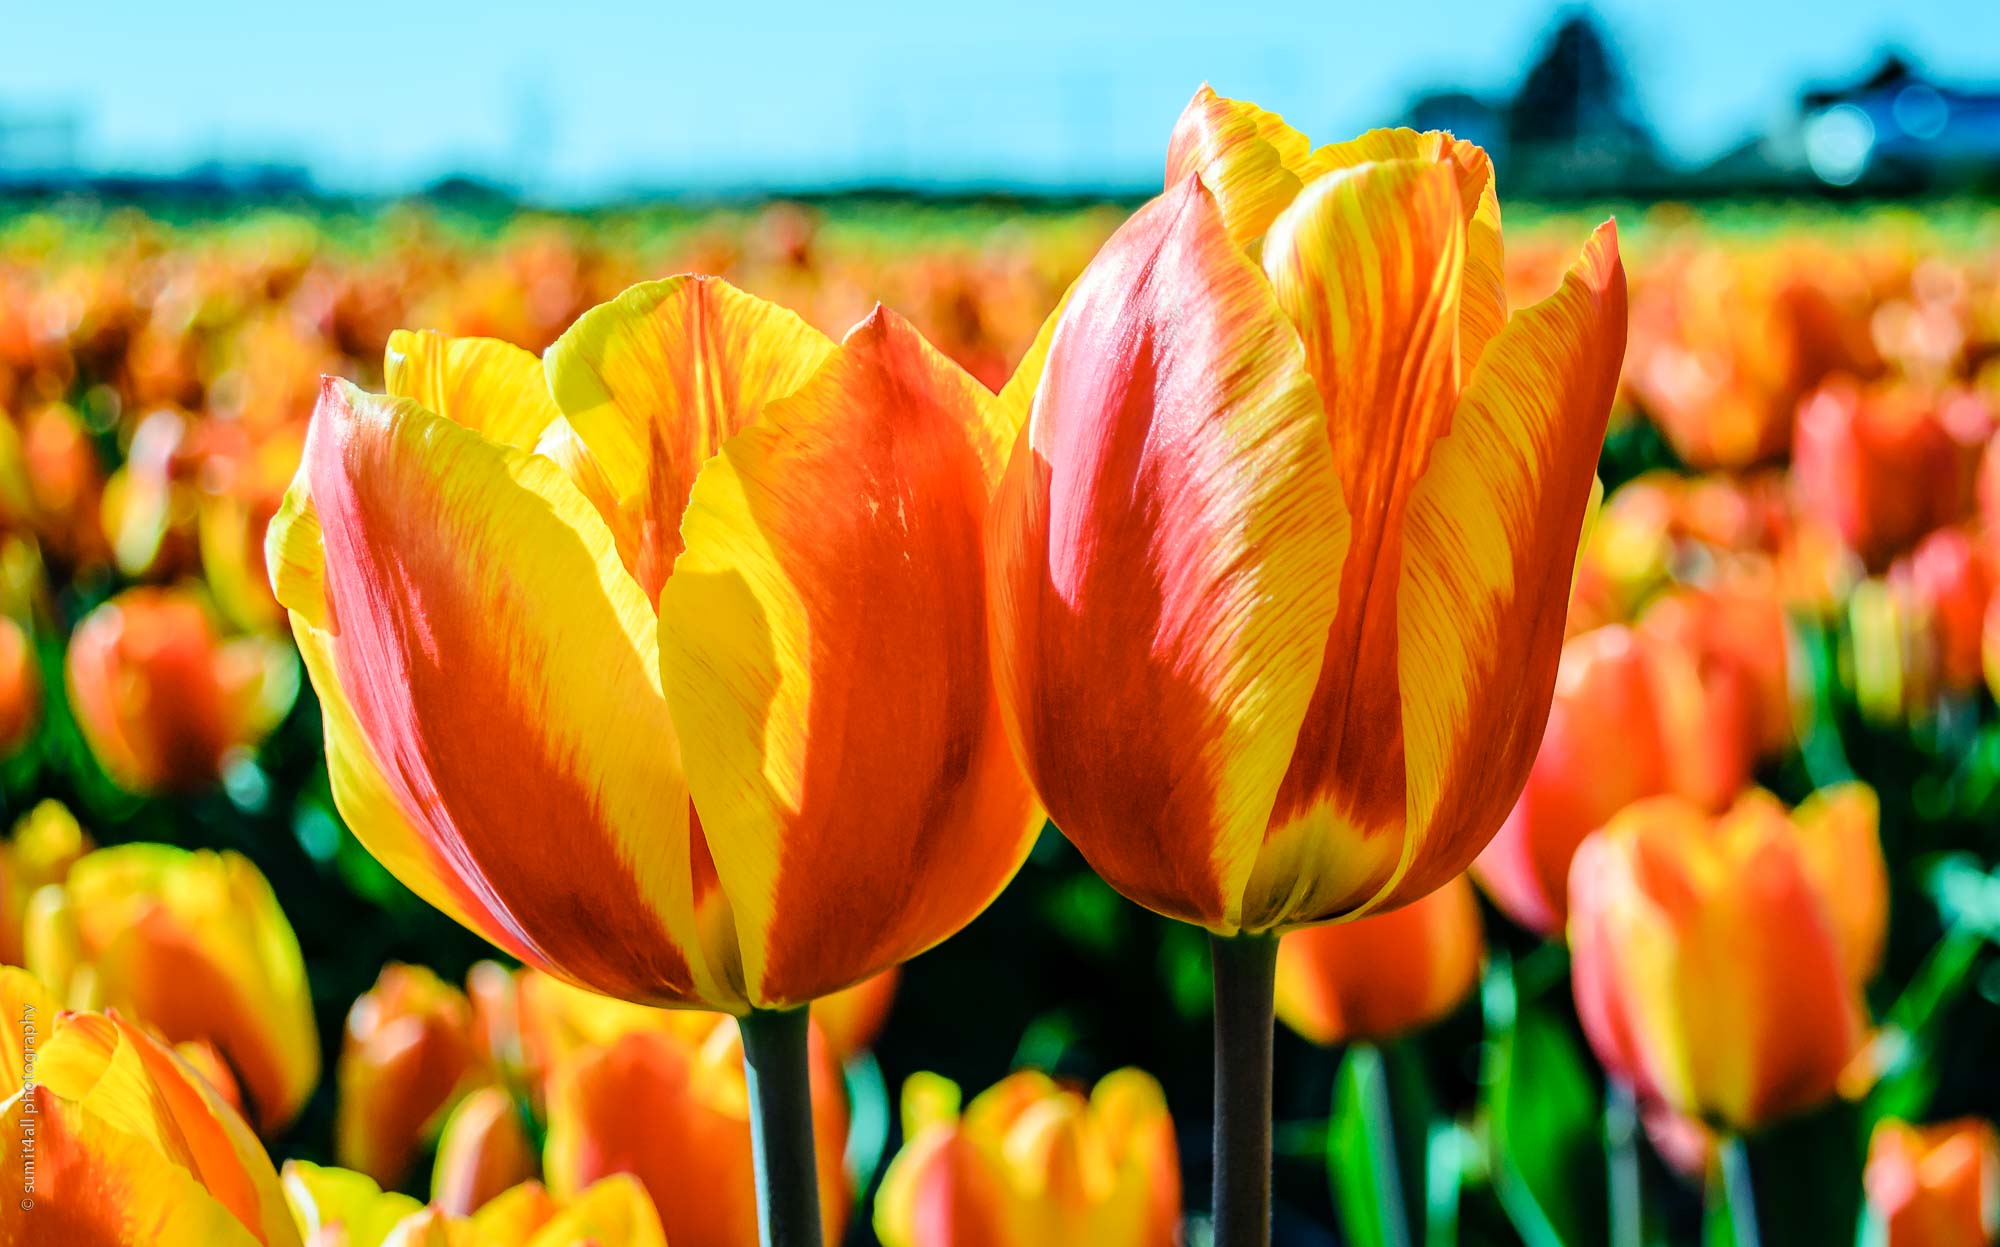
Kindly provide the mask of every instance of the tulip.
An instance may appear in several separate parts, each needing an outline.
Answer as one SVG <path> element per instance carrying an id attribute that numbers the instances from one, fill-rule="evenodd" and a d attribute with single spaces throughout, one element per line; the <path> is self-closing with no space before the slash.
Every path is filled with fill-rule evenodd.
<path id="1" fill-rule="evenodd" d="M 510 1188 L 467 1217 L 391 1192 L 384 1192 L 363 1174 L 290 1160 L 283 1170 L 283 1190 L 305 1247 L 584 1247 L 666 1247 L 659 1219 L 642 1187 L 627 1175 L 615 1175 L 599 1182 L 564 1204 L 558 1204 L 539 1184 L 529 1180 Z"/>
<path id="2" fill-rule="evenodd" d="M 62 883 L 75 863 L 95 846 L 70 811 L 57 800 L 47 799 L 38 804 L 15 824 L 9 840 L 0 843 L 0 964 L 20 965 L 24 959 L 23 938 L 30 898 L 43 886 Z"/>
<path id="3" fill-rule="evenodd" d="M 119 594 L 87 615 L 71 637 L 65 666 L 71 705 L 87 744 L 112 780 L 135 792 L 186 791 L 213 785 L 232 755 L 255 747 L 289 708 L 296 691 L 296 667 L 285 647 L 270 637 L 220 638 L 204 601 L 190 590 L 138 588 Z"/>
<path id="4" fill-rule="evenodd" d="M 559 1059 L 551 1071 L 544 1166 L 551 1189 L 560 1199 L 612 1173 L 633 1173 L 651 1194 L 673 1247 L 751 1247 L 759 1242 L 760 1213 L 752 1170 L 750 1090 L 744 1076 L 735 1021 L 710 1017 L 698 1036 L 681 1027 L 629 1030 L 602 1044 L 586 1044 Z M 826 1239 L 837 1242 L 848 1200 L 841 1153 L 848 1122 L 838 1072 L 823 1044 L 814 1043 L 810 1120 L 817 1142 L 814 1181 Z"/>
<path id="5" fill-rule="evenodd" d="M 1380 1043 L 1431 1024 L 1454 1011 L 1475 985 L 1484 948 L 1477 903 L 1471 886 L 1462 875 L 1429 895 L 1393 912 L 1287 933 L 1280 941 L 1276 970 L 1276 1015 L 1290 1028 L 1315 1044 Z"/>
<path id="6" fill-rule="evenodd" d="M 385 1192 L 365 1174 L 288 1159 L 280 1173 L 283 1193 L 304 1247 L 379 1247 L 401 1223 L 423 1209 L 417 1200 L 397 1192 Z"/>
<path id="7" fill-rule="evenodd" d="M 875 1206 L 875 1231 L 885 1247 L 1165 1247 L 1178 1243 L 1181 1202 L 1177 1148 L 1163 1093 L 1150 1075 L 1128 1068 L 1107 1076 L 1086 1096 L 1031 1070 L 1016 1073 L 981 1094 L 960 1114 L 958 1087 L 933 1074 L 912 1075 L 903 1088 L 904 1145 L 887 1170 Z"/>
<path id="8" fill-rule="evenodd" d="M 0 614 L 0 760 L 16 755 L 32 739 L 40 723 L 43 709 L 43 688 L 39 664 L 32 639 L 22 625 L 12 618 Z"/>
<path id="9" fill-rule="evenodd" d="M 345 820 L 383 864 L 423 897 L 527 963 L 623 1000 L 746 1013 L 746 1050 L 792 1145 L 769 1189 L 810 1202 L 803 1003 L 862 980 L 935 944 L 979 913 L 1023 860 L 1040 820 L 1002 732 L 988 664 L 982 542 L 988 500 L 1014 427 L 989 393 L 934 351 L 903 320 L 880 308 L 836 346 L 787 312 L 710 279 L 677 278 L 638 287 L 584 316 L 550 349 L 545 365 L 503 343 L 400 333 L 389 344 L 387 399 L 326 381 L 296 479 L 270 531 L 267 561 L 323 708 L 334 797 Z M 811 1207 L 788 1207 L 780 1242 L 819 1224 Z"/>
<path id="10" fill-rule="evenodd" d="M 1383 130 L 1317 150 L 1276 116 L 1202 88 L 1169 143 L 1167 189 L 1124 224 L 1083 273 L 1001 401 L 1031 412 L 995 501 L 989 561 L 997 671 L 1010 739 L 1054 822 L 1113 887 L 1140 904 L 1227 937 L 1254 935 L 1239 955 L 1218 946 L 1217 996 L 1243 1000 L 1246 1018 L 1218 1005 L 1218 1035 L 1251 1050 L 1218 1052 L 1217 1066 L 1268 1105 L 1271 932 L 1408 904 L 1463 871 L 1501 822 L 1526 777 L 1554 683 L 1572 570 L 1624 346 L 1625 290 L 1614 225 L 1601 226 L 1552 298 L 1509 318 L 1502 275 L 1499 207 L 1487 154 L 1445 135 Z M 1268 1108 L 1226 1117 L 1252 1131 L 1241 1163 L 1227 1147 L 1216 1171 L 1248 1175 L 1239 1203 L 1254 1225 L 1218 1210 L 1218 1243 L 1263 1241 L 1268 1195 Z"/>
<path id="11" fill-rule="evenodd" d="M 1821 791 L 1789 815 L 1770 795 L 1753 791 L 1718 818 L 1680 797 L 1659 797 L 1629 806 L 1577 849 L 1570 879 L 1572 978 L 1580 1020 L 1602 1064 L 1641 1098 L 1732 1133 L 1750 1130 L 1813 1107 L 1834 1094 L 1841 1074 L 1861 1045 L 1867 1018 L 1860 989 L 1879 963 L 1886 922 L 1887 888 L 1873 793 L 1859 784 Z"/>
<path id="12" fill-rule="evenodd" d="M 1793 445 L 1793 484 L 1799 508 L 1828 523 L 1871 568 L 1881 567 L 1931 529 L 1963 518 L 1974 509 L 1979 458 L 1993 419 L 1980 398 L 1967 394 L 1935 393 L 1907 383 L 1866 388 L 1838 379 L 1817 390 L 1800 406 Z"/>
<path id="13" fill-rule="evenodd" d="M 44 888 L 32 903 L 26 938 L 26 964 L 71 1007 L 116 1009 L 171 1043 L 207 1042 L 223 1057 L 250 1104 L 252 1121 L 269 1137 L 291 1122 L 318 1082 L 319 1048 L 304 965 L 296 938 L 266 880 L 249 861 L 232 852 L 193 852 L 158 844 L 133 844 L 94 851 L 77 862 L 60 888 Z"/>
<path id="14" fill-rule="evenodd" d="M 1988 603 L 1994 595 L 1997 574 L 1990 555 L 1972 535 L 1961 529 L 1949 528 L 1932 532 L 1889 570 L 1890 583 L 1929 627 L 1929 647 L 1936 655 L 1940 682 L 1949 691 L 1963 692 L 1978 686 L 1982 674 L 1981 633 Z"/>
<path id="15" fill-rule="evenodd" d="M 357 998 L 349 1013 L 337 1070 L 336 1153 L 341 1164 L 390 1187 L 402 1184 L 417 1151 L 472 1075 L 478 1058 L 470 1005 L 464 995 L 422 967 L 392 964 L 383 969 L 374 988 Z"/>
<path id="16" fill-rule="evenodd" d="M 488 1086 L 468 1094 L 452 1109 L 441 1130 L 432 1180 L 432 1205 L 448 1213 L 463 1216 L 472 1214 L 506 1190 L 536 1176 L 537 1161 L 515 1102 L 503 1089 Z"/>
<path id="17" fill-rule="evenodd" d="M 1885 1247 L 1988 1247 L 2000 1234 L 2000 1138 L 1991 1122 L 1970 1118 L 1931 1126 L 1917 1126 L 1891 1119 L 1878 1124 L 1871 1139 L 1865 1182 L 1869 1210 L 1886 1228 Z"/>
<path id="18" fill-rule="evenodd" d="M 34 1085 L 23 1087 L 21 1050 L 7 1051 L 10 1096 L 0 1108 L 8 1140 L 33 1139 L 33 1168 L 0 1204 L 0 1243 L 137 1247 L 301 1247 L 272 1164 L 248 1126 L 205 1082 L 160 1042 L 129 1021 L 99 1014 L 60 1014 L 54 997 L 20 969 L 0 967 L 0 1006 L 8 1020 L 6 1043 L 11 1049 L 27 1018 L 34 1024 Z"/>

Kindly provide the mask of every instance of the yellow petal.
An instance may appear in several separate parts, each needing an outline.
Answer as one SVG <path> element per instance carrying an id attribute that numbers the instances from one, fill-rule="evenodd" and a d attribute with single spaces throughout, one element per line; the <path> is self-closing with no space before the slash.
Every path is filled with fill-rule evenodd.
<path id="1" fill-rule="evenodd" d="M 1278 215 L 1300 193 L 1309 167 L 1310 142 L 1280 117 L 1253 104 L 1220 97 L 1205 83 L 1185 108 L 1170 138 L 1164 186 L 1170 193 L 1192 174 L 1198 174 L 1215 199 L 1231 239 L 1242 247 L 1260 238 Z"/>
<path id="2" fill-rule="evenodd" d="M 603 468 L 632 527 L 643 536 L 631 571 L 655 601 L 681 549 L 681 517 L 701 466 L 731 437 L 754 421 L 765 405 L 798 389 L 833 348 L 832 342 L 788 310 L 745 294 L 716 278 L 680 276 L 635 286 L 581 317 L 544 355 L 548 380 L 559 408 Z"/>
<path id="3" fill-rule="evenodd" d="M 489 440 L 524 450 L 532 450 L 545 428 L 561 415 L 550 394 L 541 361 L 530 352 L 505 341 L 483 338 L 453 338 L 431 331 L 396 330 L 389 338 L 384 363 L 385 390 L 392 396 L 411 399 L 425 409 L 483 435 Z"/>

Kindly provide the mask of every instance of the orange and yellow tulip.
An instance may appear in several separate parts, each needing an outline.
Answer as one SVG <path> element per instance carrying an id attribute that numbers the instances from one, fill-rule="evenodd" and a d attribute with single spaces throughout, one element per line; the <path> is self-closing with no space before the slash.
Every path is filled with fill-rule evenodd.
<path id="1" fill-rule="evenodd" d="M 540 1167 L 515 1102 L 504 1090 L 489 1085 L 466 1095 L 451 1111 L 440 1133 L 431 1186 L 432 1205 L 452 1215 L 469 1216 L 508 1189 L 535 1177 Z"/>
<path id="2" fill-rule="evenodd" d="M 1477 982 L 1484 946 L 1476 897 L 1468 880 L 1460 875 L 1430 894 L 1395 911 L 1288 933 L 1280 940 L 1276 970 L 1276 1016 L 1293 1030 L 1315 1044 L 1376 1043 L 1425 1027 L 1454 1011 Z"/>
<path id="3" fill-rule="evenodd" d="M 9 838 L 0 844 L 0 964 L 21 965 L 24 960 L 24 936 L 30 900 L 41 887 L 63 882 L 73 865 L 95 846 L 69 809 L 54 799 L 42 801 L 15 823 Z"/>
<path id="4" fill-rule="evenodd" d="M 470 1215 L 460 1215 L 395 1192 L 382 1192 L 366 1175 L 292 1160 L 283 1169 L 283 1190 L 305 1247 L 667 1247 L 658 1215 L 640 1183 L 626 1175 L 613 1175 L 597 1183 L 561 1204 L 533 1180 L 511 1187 Z"/>
<path id="5" fill-rule="evenodd" d="M 1569 930 L 1574 993 L 1584 1030 L 1603 1065 L 1647 1101 L 1727 1131 L 1751 1130 L 1829 1099 L 1864 1040 L 1867 1017 L 1861 992 L 1879 962 L 1886 927 L 1887 877 L 1879 843 L 1875 794 L 1860 784 L 1822 790 L 1790 814 L 1770 795 L 1753 790 L 1718 818 L 1681 797 L 1658 797 L 1630 806 L 1580 846 L 1571 869 Z"/>
<path id="6" fill-rule="evenodd" d="M 687 1014 L 665 1025 L 627 1031 L 606 1042 L 583 1045 L 557 1060 L 550 1073 L 544 1167 L 551 1190 L 560 1198 L 613 1173 L 633 1173 L 651 1194 L 673 1247 L 752 1247 L 759 1242 L 759 1216 L 752 1168 L 750 1105 L 735 1020 Z M 848 1118 L 838 1070 L 822 1043 L 812 1044 L 812 1103 L 820 1212 L 827 1242 L 838 1241 L 848 1202 L 842 1154 Z"/>
<path id="7" fill-rule="evenodd" d="M 120 785 L 137 792 L 196 790 L 215 783 L 233 752 L 255 747 L 290 707 L 296 688 L 296 664 L 287 649 L 269 637 L 221 638 L 206 603 L 190 589 L 130 589 L 93 610 L 73 632 L 65 661 L 70 703 L 85 740 L 108 775 Z"/>
<path id="8" fill-rule="evenodd" d="M 158 844 L 133 844 L 97 850 L 77 861 L 60 887 L 43 888 L 31 903 L 26 939 L 26 965 L 71 1008 L 114 1009 L 173 1044 L 207 1043 L 221 1056 L 245 1095 L 250 1118 L 267 1137 L 290 1123 L 317 1084 L 321 1059 L 305 968 L 296 938 L 267 881 L 248 860 L 232 852 L 193 852 Z"/>
<path id="9" fill-rule="evenodd" d="M 387 1186 L 400 1186 L 420 1146 L 467 1084 L 480 1060 L 470 1006 L 463 994 L 423 967 L 392 963 L 383 969 L 374 987 L 357 999 L 349 1012 L 336 1074 L 338 1092 L 335 1140 L 339 1163 Z"/>
<path id="10" fill-rule="evenodd" d="M 2000 1136 L 1991 1122 L 1970 1118 L 1925 1127 L 1891 1119 L 1877 1124 L 1870 1145 L 1864 1184 L 1870 1213 L 1885 1229 L 1884 1247 L 1989 1247 L 2000 1235 Z"/>
<path id="11" fill-rule="evenodd" d="M 8 1021 L 4 1043 L 8 1097 L 0 1111 L 9 1140 L 33 1139 L 33 1172 L 18 1171 L 24 1185 L 0 1201 L 0 1246 L 22 1247 L 301 1247 L 272 1164 L 249 1127 L 202 1078 L 157 1040 L 129 1021 L 99 1014 L 59 1012 L 56 999 L 22 970 L 0 967 L 0 1004 Z M 34 1086 L 23 1086 L 25 1018 L 33 1020 Z"/>
<path id="12" fill-rule="evenodd" d="M 1909 553 L 1892 566 L 1887 576 L 1894 589 L 1907 601 L 1929 630 L 1929 649 L 1935 654 L 1939 683 L 1948 691 L 1963 692 L 1979 686 L 1982 672 L 1982 627 L 1999 578 L 1991 553 L 1975 536 L 1960 528 L 1944 528 L 1929 534 Z"/>
<path id="13" fill-rule="evenodd" d="M 625 1000 L 733 1011 L 794 1006 L 845 987 L 934 945 L 978 913 L 1018 867 L 1040 818 L 1006 748 L 987 662 L 982 540 L 989 493 L 1013 431 L 991 395 L 883 309 L 835 344 L 787 312 L 711 279 L 680 277 L 637 287 L 581 317 L 540 362 L 506 343 L 398 333 L 389 345 L 387 398 L 326 382 L 298 474 L 270 534 L 268 564 L 323 705 L 334 794 L 343 816 L 373 853 L 420 895 L 528 963 Z"/>
<path id="14" fill-rule="evenodd" d="M 1169 147 L 1167 188 L 1115 234 L 1083 274 L 1002 400 L 1032 411 L 995 503 L 990 569 L 1000 690 L 1012 740 L 1052 818 L 1102 876 L 1135 902 L 1223 935 L 1279 930 L 1408 903 L 1464 870 L 1503 819 L 1529 770 L 1555 678 L 1567 594 L 1625 339 L 1625 284 L 1613 225 L 1599 227 L 1553 297 L 1510 317 L 1505 304 L 1498 202 L 1486 153 L 1443 134 L 1384 130 L 1316 149 L 1278 117 L 1203 89 L 1184 112 Z"/>
<path id="15" fill-rule="evenodd" d="M 873 1226 L 885 1247 L 1170 1247 L 1179 1241 L 1181 1198 L 1177 1148 L 1163 1093 L 1150 1075 L 1128 1068 L 1102 1078 L 1088 1096 L 1033 1071 L 1017 1072 L 974 1098 L 961 1114 L 959 1088 L 937 1075 L 915 1074 L 903 1086 L 904 1144 L 885 1174 L 875 1207 Z"/>
<path id="16" fill-rule="evenodd" d="M 43 687 L 40 669 L 32 639 L 25 628 L 13 618 L 0 614 L 0 759 L 14 756 L 31 740 L 40 724 L 43 707 Z"/>

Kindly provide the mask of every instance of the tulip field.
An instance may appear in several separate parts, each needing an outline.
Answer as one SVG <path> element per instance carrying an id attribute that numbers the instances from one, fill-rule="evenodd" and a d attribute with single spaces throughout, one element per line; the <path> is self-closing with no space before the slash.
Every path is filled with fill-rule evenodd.
<path id="1" fill-rule="evenodd" d="M 1980 1247 L 2000 1235 L 2000 213 L 1984 203 L 1556 206 L 1508 201 L 1478 147 L 1398 130 L 1313 149 L 1281 120 L 1203 90 L 1171 138 L 1167 189 L 1144 206 L 877 200 L 474 214 L 441 206 L 174 215 L 79 205 L 0 214 L 0 1247 L 743 1247 L 832 1243 L 894 1247 L 1660 1247 Z"/>

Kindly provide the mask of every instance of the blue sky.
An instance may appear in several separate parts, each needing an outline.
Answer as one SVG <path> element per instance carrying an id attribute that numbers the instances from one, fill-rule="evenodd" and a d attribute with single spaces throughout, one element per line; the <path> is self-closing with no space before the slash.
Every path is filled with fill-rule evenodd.
<path id="1" fill-rule="evenodd" d="M 1198 3 L 1182 0 L 828 3 L 713 0 L 700 4 L 384 2 L 281 6 L 249 0 L 101 0 L 94 4 L 1 3 L 0 115 L 74 109 L 85 121 L 84 161 L 98 167 L 169 171 L 209 157 L 299 160 L 336 188 L 392 191 L 455 169 L 522 180 L 551 198 L 593 197 L 633 186 L 735 188 L 885 179 L 934 184 L 1139 185 L 1156 177 L 1168 127 L 1200 81 L 1279 110 L 1320 140 L 1396 119 L 1413 90 L 1444 84 L 1499 91 L 1515 84 L 1552 18 L 1551 0 Z M 1748 0 L 1602 0 L 1593 6 L 1626 54 L 1642 106 L 1674 154 L 1697 160 L 1786 111 L 1800 79 L 1855 72 L 1883 42 L 1901 43 L 1943 77 L 2000 79 L 2000 4 L 1987 0 L 1825 0 L 1781 6 Z"/>

